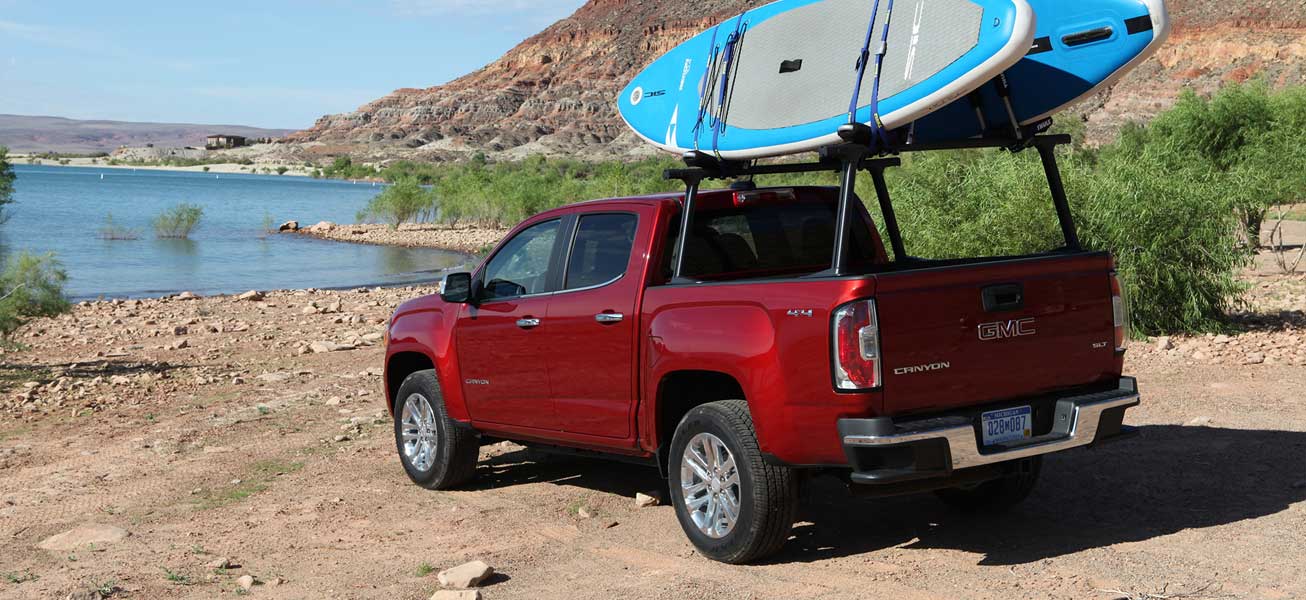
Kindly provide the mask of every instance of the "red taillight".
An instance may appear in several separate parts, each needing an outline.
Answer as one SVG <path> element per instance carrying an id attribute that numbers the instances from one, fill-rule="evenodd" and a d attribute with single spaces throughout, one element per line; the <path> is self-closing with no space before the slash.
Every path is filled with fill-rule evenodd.
<path id="1" fill-rule="evenodd" d="M 795 200 L 796 196 L 793 189 L 772 189 L 770 190 L 760 190 L 738 191 L 734 193 L 733 198 L 735 206 L 741 206 L 759 203 L 782 202 L 791 202 Z"/>
<path id="2" fill-rule="evenodd" d="M 1124 351 L 1128 336 L 1128 308 L 1122 285 L 1116 272 L 1112 271 L 1109 276 L 1112 296 L 1112 308 L 1114 331 L 1114 343 L 1117 351 Z"/>
<path id="3" fill-rule="evenodd" d="M 873 300 L 864 300 L 845 305 L 834 312 L 832 330 L 835 360 L 834 371 L 835 387 L 841 390 L 854 390 L 874 388 L 880 386 L 880 348 L 875 304 Z"/>

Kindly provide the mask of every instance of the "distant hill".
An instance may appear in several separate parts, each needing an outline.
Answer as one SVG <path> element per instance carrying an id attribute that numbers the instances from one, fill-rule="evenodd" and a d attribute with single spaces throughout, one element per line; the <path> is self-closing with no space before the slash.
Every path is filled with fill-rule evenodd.
<path id="1" fill-rule="evenodd" d="M 436 160 L 455 159 L 480 151 L 498 158 L 517 158 L 534 153 L 590 157 L 630 156 L 651 149 L 628 132 L 615 111 L 615 95 L 634 73 L 672 46 L 726 17 L 762 4 L 766 0 L 591 0 L 573 14 L 528 39 L 486 67 L 443 85 L 421 89 L 400 89 L 348 113 L 324 116 L 312 128 L 289 136 L 309 155 L 351 154 L 368 160 L 401 157 Z M 1085 117 L 1091 140 L 1107 141 L 1124 122 L 1145 120 L 1169 106 L 1185 87 L 1207 94 L 1227 82 L 1259 77 L 1276 86 L 1306 83 L 1306 0 L 1259 0 L 1255 2 L 1223 2 L 1215 0 L 1169 0 L 1175 30 L 1169 42 L 1151 59 L 1123 79 L 1115 88 L 1086 101 L 1061 118 Z"/>
<path id="2" fill-rule="evenodd" d="M 4 146 L 16 153 L 45 152 L 80 153 L 109 152 L 121 146 L 143 146 L 147 144 L 168 147 L 203 146 L 207 134 L 229 134 L 255 138 L 264 137 L 281 138 L 293 130 L 266 129 L 243 126 L 159 123 L 144 123 L 98 120 L 81 120 L 44 116 L 24 116 L 0 114 L 0 146 Z"/>

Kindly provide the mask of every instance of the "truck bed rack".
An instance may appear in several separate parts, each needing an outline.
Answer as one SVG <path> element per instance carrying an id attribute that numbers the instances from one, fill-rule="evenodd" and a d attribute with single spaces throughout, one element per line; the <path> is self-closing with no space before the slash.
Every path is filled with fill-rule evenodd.
<path id="1" fill-rule="evenodd" d="M 1017 153 L 1032 146 L 1040 156 L 1067 250 L 1081 250 L 1055 154 L 1055 147 L 1071 143 L 1071 136 L 1064 134 L 1035 135 L 1023 138 L 985 137 L 938 143 L 900 145 L 876 157 L 870 143 L 870 128 L 862 124 L 840 126 L 839 134 L 845 143 L 820 148 L 816 162 L 763 163 L 724 160 L 700 151 L 686 152 L 682 158 L 687 167 L 664 170 L 664 179 L 681 180 L 686 186 L 684 206 L 673 269 L 673 283 L 691 283 L 683 274 L 684 250 L 692 225 L 693 210 L 701 183 L 705 180 L 734 179 L 753 176 L 825 172 L 840 172 L 840 196 L 836 222 L 836 232 L 830 268 L 817 275 L 840 276 L 850 274 L 846 254 L 850 212 L 857 197 L 855 191 L 857 171 L 870 172 L 895 261 L 908 260 L 884 175 L 885 169 L 901 165 L 898 153 L 968 149 L 1001 148 Z"/>

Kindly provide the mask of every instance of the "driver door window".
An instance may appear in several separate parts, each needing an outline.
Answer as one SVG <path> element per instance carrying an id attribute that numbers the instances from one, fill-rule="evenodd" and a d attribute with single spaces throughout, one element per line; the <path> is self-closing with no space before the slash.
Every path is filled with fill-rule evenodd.
<path id="1" fill-rule="evenodd" d="M 482 300 L 487 301 L 537 294 L 546 291 L 550 263 L 559 226 L 558 219 L 534 225 L 520 232 L 507 243 L 485 267 Z"/>

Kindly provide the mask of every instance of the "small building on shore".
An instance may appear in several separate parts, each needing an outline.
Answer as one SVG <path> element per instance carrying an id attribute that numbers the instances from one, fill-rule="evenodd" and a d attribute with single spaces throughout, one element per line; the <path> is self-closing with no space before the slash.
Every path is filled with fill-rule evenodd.
<path id="1" fill-rule="evenodd" d="M 248 142 L 245 137 L 236 135 L 218 134 L 207 136 L 205 148 L 209 150 L 236 148 L 246 146 Z"/>

